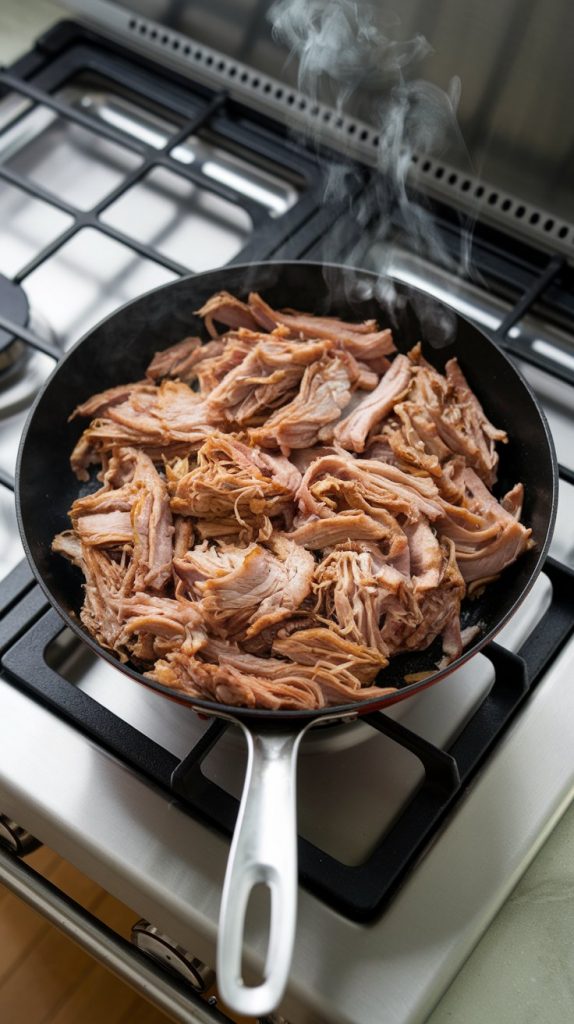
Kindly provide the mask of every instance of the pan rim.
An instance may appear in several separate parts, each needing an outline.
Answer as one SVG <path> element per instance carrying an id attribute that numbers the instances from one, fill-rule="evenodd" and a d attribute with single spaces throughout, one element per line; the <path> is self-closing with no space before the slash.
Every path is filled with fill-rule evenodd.
<path id="1" fill-rule="evenodd" d="M 353 718 L 381 710 L 410 697 L 449 676 L 490 643 L 512 616 L 531 590 L 541 570 L 548 553 L 556 520 L 559 477 L 555 447 L 546 416 L 531 386 L 504 351 L 496 345 L 487 333 L 443 300 L 433 300 L 453 314 L 457 322 L 464 322 L 493 346 L 518 378 L 533 404 L 540 419 L 548 449 L 551 477 L 550 510 L 544 543 L 538 546 L 538 557 L 529 578 L 507 612 L 454 661 L 444 668 L 430 673 L 428 677 L 369 700 L 327 707 L 311 711 L 238 707 L 195 698 L 150 679 L 128 664 L 120 662 L 115 655 L 98 644 L 77 619 L 63 608 L 53 595 L 32 553 L 28 540 L 22 507 L 20 483 L 22 462 L 29 432 L 37 409 L 56 376 L 79 347 L 106 323 L 136 304 L 158 292 L 163 292 L 178 285 L 224 271 L 226 267 L 219 267 L 197 274 L 189 274 L 145 292 L 123 304 L 91 327 L 65 352 L 41 387 L 30 409 L 21 436 L 17 453 L 15 499 L 17 521 L 21 540 L 29 564 L 50 605 L 65 623 L 95 654 L 126 675 L 165 697 L 208 716 L 222 716 L 264 726 L 273 725 L 286 727 L 327 718 Z M 230 264 L 229 270 L 251 272 L 258 268 L 289 267 L 303 266 L 358 274 L 374 281 L 378 276 L 375 272 L 338 263 L 314 260 L 264 260 Z M 388 276 L 402 288 L 428 298 L 430 293 Z"/>

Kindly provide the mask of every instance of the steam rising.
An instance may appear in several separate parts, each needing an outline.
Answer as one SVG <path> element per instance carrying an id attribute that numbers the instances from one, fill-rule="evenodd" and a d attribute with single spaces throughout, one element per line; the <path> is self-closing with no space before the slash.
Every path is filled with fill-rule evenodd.
<path id="1" fill-rule="evenodd" d="M 334 104 L 341 110 L 357 88 L 374 90 L 378 94 L 388 86 L 390 79 L 414 61 L 426 56 L 431 50 L 425 38 L 419 35 L 407 42 L 396 42 L 385 36 L 376 25 L 374 8 L 369 3 L 360 3 L 355 0 L 277 0 L 269 12 L 274 38 L 287 44 L 299 61 L 299 89 L 317 99 L 322 75 L 335 86 Z"/>
<path id="2" fill-rule="evenodd" d="M 389 275 L 391 257 L 390 234 L 404 234 L 408 248 L 437 264 L 453 265 L 427 211 L 407 193 L 407 177 L 414 152 L 420 157 L 439 153 L 447 143 L 463 146 L 455 114 L 461 90 L 459 79 L 452 79 L 448 92 L 422 79 L 407 79 L 405 72 L 432 51 L 422 34 L 407 41 L 397 41 L 378 23 L 376 7 L 361 0 L 277 0 L 269 11 L 274 38 L 286 44 L 298 62 L 298 88 L 314 100 L 322 99 L 343 113 L 352 99 L 360 105 L 358 115 L 378 130 L 377 164 L 380 174 L 375 176 L 374 192 L 353 202 L 353 215 L 364 233 L 353 251 L 344 251 L 344 261 L 374 268 L 380 276 L 376 294 L 391 310 L 398 299 Z M 341 201 L 349 192 L 348 168 L 335 164 L 328 169 L 324 201 Z M 438 324 L 436 303 L 416 298 L 419 313 L 428 321 L 430 304 L 435 328 L 448 331 L 450 323 Z M 468 238 L 461 251 L 460 264 L 466 264 Z"/>

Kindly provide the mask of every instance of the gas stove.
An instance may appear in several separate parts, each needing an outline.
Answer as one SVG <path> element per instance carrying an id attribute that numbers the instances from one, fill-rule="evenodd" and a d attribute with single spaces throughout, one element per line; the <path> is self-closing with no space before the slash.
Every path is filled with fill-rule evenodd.
<path id="1" fill-rule="evenodd" d="M 136 952 L 48 897 L 13 853 L 0 855 L 0 876 L 50 915 L 121 973 L 121 962 L 151 998 L 180 1021 L 227 1020 L 223 1007 L 198 995 L 213 962 L 221 886 L 246 763 L 240 731 L 207 721 L 143 688 L 97 659 L 66 629 L 35 583 L 19 543 L 12 493 L 18 442 L 32 398 L 60 355 L 102 317 L 138 294 L 183 274 L 250 259 L 355 259 L 371 269 L 381 257 L 375 244 L 368 244 L 373 171 L 357 151 L 348 161 L 355 204 L 322 202 L 323 180 L 334 137 L 312 151 L 262 107 L 209 82 L 206 48 L 201 49 L 201 74 L 191 81 L 85 29 L 59 25 L 11 70 L 0 74 L 0 626 L 0 810 L 14 850 L 25 853 L 28 833 L 47 843 L 134 909 Z M 544 235 L 514 232 L 485 216 L 475 225 L 470 272 L 463 277 L 412 254 L 399 233 L 386 243 L 391 275 L 443 299 L 499 340 L 534 387 L 548 417 L 560 461 L 560 498 L 555 536 L 542 576 L 496 642 L 434 688 L 367 720 L 313 731 L 303 741 L 299 779 L 299 915 L 294 964 L 280 1015 L 293 1024 L 372 1024 L 384 1015 L 389 1024 L 423 1021 L 569 802 L 574 782 L 571 748 L 574 706 L 570 679 L 574 657 L 572 588 L 574 491 L 574 280 L 558 223 Z M 429 206 L 447 252 L 460 246 L 459 209 L 438 188 L 435 164 Z M 264 943 L 256 911 L 247 938 L 251 963 L 258 966 Z M 169 968 L 150 967 L 145 950 Z M 235 66 L 221 57 L 220 77 Z M 132 17 L 134 33 L 148 22 Z"/>

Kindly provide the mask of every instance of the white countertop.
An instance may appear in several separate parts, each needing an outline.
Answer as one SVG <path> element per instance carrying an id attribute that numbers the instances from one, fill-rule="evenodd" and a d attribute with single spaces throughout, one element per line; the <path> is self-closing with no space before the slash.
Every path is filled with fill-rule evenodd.
<path id="1" fill-rule="evenodd" d="M 574 806 L 571 806 L 541 850 L 429 1019 L 428 1024 L 541 1024 L 565 1024 L 573 1019 L 574 991 Z M 64 9 L 44 0 L 0 0 L 0 64 L 8 65 L 29 48 L 35 38 L 61 17 L 70 17 Z M 384 1012 L 382 1008 L 380 1022 L 384 1024 Z"/>
<path id="2" fill-rule="evenodd" d="M 43 0 L 0 0 L 0 65 L 7 66 L 28 50 L 35 39 L 57 21 L 70 16 L 62 7 Z"/>

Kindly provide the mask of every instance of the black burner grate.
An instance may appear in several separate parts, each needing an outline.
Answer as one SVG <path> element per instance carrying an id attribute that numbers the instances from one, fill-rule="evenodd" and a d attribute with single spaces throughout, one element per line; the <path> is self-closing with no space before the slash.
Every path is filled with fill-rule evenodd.
<path id="1" fill-rule="evenodd" d="M 52 111 L 67 122 L 119 145 L 141 158 L 136 166 L 125 174 L 120 184 L 89 210 L 80 210 L 45 186 L 1 162 L 0 179 L 60 210 L 71 219 L 70 225 L 33 257 L 13 278 L 20 284 L 82 229 L 90 227 L 179 276 L 190 274 L 190 269 L 153 247 L 137 240 L 102 220 L 100 214 L 153 170 L 163 168 L 245 211 L 253 224 L 253 234 L 235 260 L 267 259 L 318 208 L 322 177 L 320 161 L 290 141 L 281 130 L 230 101 L 224 91 L 214 92 L 177 79 L 175 75 L 167 78 L 151 64 L 142 65 L 134 57 L 82 30 L 74 45 L 69 45 L 69 27 L 63 32 L 54 29 L 53 40 L 48 39 L 48 48 L 56 47 L 56 51 L 47 62 L 37 61 L 33 80 L 22 76 L 17 67 L 9 71 L 0 71 L 0 98 L 11 93 Z M 214 127 L 220 137 L 279 168 L 285 168 L 304 183 L 299 200 L 283 216 L 275 218 L 256 200 L 203 173 L 200 162 L 184 163 L 171 156 L 176 146 L 205 127 Z M 155 147 L 69 104 L 54 93 L 86 68 L 95 71 L 109 82 L 131 90 L 145 100 L 150 98 L 179 123 L 177 131 L 170 133 L 162 146 Z M 19 330 L 4 309 L 0 309 L 0 327 L 22 340 L 56 359 L 60 351 L 31 332 Z M 27 104 L 10 126 L 31 113 Z M 21 61 L 22 70 L 29 71 L 30 60 Z M 57 36 L 62 37 L 62 48 L 57 49 Z M 0 330 L 0 346 L 5 336 Z"/>
<path id="2" fill-rule="evenodd" d="M 13 91 L 138 154 L 142 163 L 92 210 L 82 212 L 0 163 L 0 178 L 68 213 L 74 219 L 68 229 L 33 258 L 16 277 L 21 282 L 81 227 L 91 226 L 180 275 L 189 270 L 147 246 L 135 241 L 98 219 L 103 209 L 155 167 L 164 167 L 250 210 L 255 232 L 237 259 L 345 258 L 340 241 L 351 247 L 365 228 L 349 212 L 320 206 L 321 158 L 312 157 L 274 125 L 218 93 L 193 85 L 83 30 L 68 24 L 54 30 L 10 72 L 0 73 L 0 93 Z M 573 573 L 549 557 L 544 566 L 554 588 L 551 606 L 517 657 L 492 643 L 483 652 L 493 663 L 496 678 L 492 689 L 447 753 L 436 749 L 380 712 L 362 719 L 364 729 L 375 728 L 415 753 L 425 767 L 425 782 L 364 863 L 347 867 L 302 838 L 299 842 L 301 884 L 354 920 L 366 920 L 378 913 L 440 821 L 463 792 L 471 776 L 574 629 Z M 202 762 L 227 726 L 214 722 L 183 762 L 102 706 L 57 673 L 46 661 L 45 652 L 65 627 L 34 581 L 30 569 L 23 562 L 3 581 L 0 599 L 0 647 L 4 685 L 14 684 L 34 696 L 150 780 L 179 797 L 183 807 L 229 836 L 237 813 L 237 801 L 202 774 Z M 283 216 L 272 221 L 242 197 L 201 177 L 196 169 L 173 161 L 169 151 L 181 140 L 216 119 L 218 131 L 245 147 L 296 170 L 308 184 L 298 202 Z M 523 295 L 497 332 L 497 341 L 516 355 L 573 382 L 569 369 L 546 364 L 542 355 L 508 336 L 510 328 L 543 293 L 566 315 L 574 316 L 574 290 L 569 269 L 560 261 L 485 226 L 476 225 L 472 256 L 478 272 L 486 279 Z M 151 148 L 65 104 L 52 93 L 85 68 L 122 84 L 177 115 L 179 128 L 162 149 Z M 0 307 L 0 328 L 56 359 L 61 355 L 55 346 L 9 320 Z M 454 251 L 460 243 L 457 214 L 435 203 L 433 209 L 437 228 Z M 350 177 L 355 194 L 369 195 L 369 172 L 358 171 Z M 14 479 L 0 469 L 0 484 L 14 489 Z M 561 466 L 561 479 L 574 484 L 574 473 Z"/>

